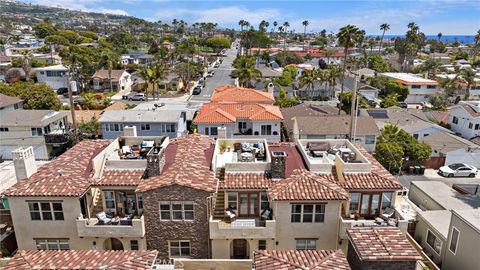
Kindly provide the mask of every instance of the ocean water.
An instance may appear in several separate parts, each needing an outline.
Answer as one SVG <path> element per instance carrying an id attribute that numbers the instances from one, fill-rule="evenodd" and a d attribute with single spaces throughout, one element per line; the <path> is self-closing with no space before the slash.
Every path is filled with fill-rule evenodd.
<path id="1" fill-rule="evenodd" d="M 452 43 L 455 41 L 455 37 L 461 43 L 466 44 L 470 44 L 474 43 L 474 35 L 443 35 L 441 39 L 442 42 L 448 42 Z M 384 39 L 393 39 L 397 37 L 403 37 L 406 35 L 385 35 Z M 426 35 L 427 39 L 433 39 L 438 40 L 438 36 L 436 35 Z M 372 37 L 376 37 L 377 36 L 381 37 L 381 35 L 372 35 Z"/>

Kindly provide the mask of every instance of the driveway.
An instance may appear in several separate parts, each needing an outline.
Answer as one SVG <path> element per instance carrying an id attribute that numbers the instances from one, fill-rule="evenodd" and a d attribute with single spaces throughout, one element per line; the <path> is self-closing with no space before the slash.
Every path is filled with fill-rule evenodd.
<path id="1" fill-rule="evenodd" d="M 478 175 L 474 178 L 470 178 L 460 177 L 449 178 L 443 177 L 437 174 L 437 170 L 433 169 L 426 169 L 424 175 L 403 175 L 398 178 L 398 180 L 404 187 L 409 188 L 411 181 L 440 181 L 450 186 L 454 184 L 462 183 L 463 184 L 467 183 L 472 184 L 480 184 L 480 175 Z"/>
<path id="2" fill-rule="evenodd" d="M 233 44 L 231 48 L 226 50 L 226 57 L 223 57 L 223 62 L 219 68 L 209 68 L 209 72 L 211 70 L 215 72 L 213 76 L 206 79 L 205 86 L 199 95 L 192 95 L 189 102 L 198 103 L 202 103 L 209 102 L 212 95 L 215 89 L 219 86 L 227 84 L 234 84 L 234 80 L 230 76 L 231 71 L 233 70 L 232 65 L 233 61 L 236 57 L 237 51 Z"/>

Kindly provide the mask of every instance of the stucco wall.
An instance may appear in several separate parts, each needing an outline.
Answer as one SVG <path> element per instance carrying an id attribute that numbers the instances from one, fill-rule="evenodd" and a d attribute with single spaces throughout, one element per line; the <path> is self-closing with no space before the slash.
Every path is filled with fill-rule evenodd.
<path id="1" fill-rule="evenodd" d="M 338 230 L 341 207 L 341 201 L 330 201 L 326 202 L 316 202 L 319 203 L 326 203 L 325 214 L 325 219 L 324 223 L 291 223 L 291 202 L 274 202 L 274 210 L 277 226 L 277 235 L 276 240 L 279 242 L 275 249 L 284 250 L 296 249 L 296 238 L 317 238 L 317 250 L 326 249 L 337 249 L 338 245 Z"/>
<path id="2" fill-rule="evenodd" d="M 412 183 L 410 187 L 408 198 L 415 204 L 421 208 L 425 208 L 427 210 L 445 210 L 442 206 L 437 203 L 432 199 L 428 196 L 420 189 Z"/>

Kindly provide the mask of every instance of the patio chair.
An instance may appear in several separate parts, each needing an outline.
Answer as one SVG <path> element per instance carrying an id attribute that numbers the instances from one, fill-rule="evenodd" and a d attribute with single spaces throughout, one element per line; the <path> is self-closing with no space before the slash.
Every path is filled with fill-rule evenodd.
<path id="1" fill-rule="evenodd" d="M 385 219 L 383 220 L 388 221 L 388 219 L 392 217 L 395 212 L 395 209 L 391 208 L 386 208 L 381 214 L 382 219 Z"/>
<path id="2" fill-rule="evenodd" d="M 99 212 L 101 213 L 97 213 L 96 216 L 99 221 L 100 224 L 103 225 L 107 225 L 112 223 L 112 218 L 109 216 L 104 212 Z"/>

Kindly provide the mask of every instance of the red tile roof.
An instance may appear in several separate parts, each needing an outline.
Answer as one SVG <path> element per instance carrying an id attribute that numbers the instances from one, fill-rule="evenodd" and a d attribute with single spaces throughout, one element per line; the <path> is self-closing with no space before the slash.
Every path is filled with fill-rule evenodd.
<path id="1" fill-rule="evenodd" d="M 230 102 L 253 103 L 264 103 L 273 104 L 275 101 L 275 99 L 271 93 L 261 91 L 254 89 L 247 88 L 237 87 L 230 85 L 222 85 L 224 86 L 217 87 L 211 98 L 211 102 Z"/>
<path id="2" fill-rule="evenodd" d="M 195 123 L 235 123 L 237 118 L 244 119 L 248 119 L 252 121 L 280 121 L 284 119 L 279 109 L 279 107 L 271 105 L 254 103 L 221 103 L 215 102 L 213 103 L 207 103 L 203 105 L 194 120 Z"/>
<path id="3" fill-rule="evenodd" d="M 23 101 L 23 100 L 17 97 L 8 96 L 3 94 L 0 94 L 0 108 L 2 108 L 19 103 Z"/>
<path id="4" fill-rule="evenodd" d="M 333 251 L 335 250 L 264 250 L 262 251 L 254 251 L 254 265 L 256 270 L 296 270 L 300 269 L 305 270 L 342 270 L 351 269 L 345 256 L 342 250 Z"/>
<path id="5" fill-rule="evenodd" d="M 272 179 L 270 178 L 268 174 L 264 173 L 225 173 L 225 179 L 219 183 L 219 188 L 224 189 L 268 189 L 273 183 Z"/>
<path id="6" fill-rule="evenodd" d="M 146 170 L 104 170 L 102 177 L 94 184 L 97 186 L 136 186 L 140 184 L 143 179 L 144 174 Z"/>
<path id="7" fill-rule="evenodd" d="M 466 111 L 473 117 L 477 117 L 480 116 L 480 112 L 478 112 L 473 108 L 472 107 L 472 106 L 466 103 L 462 103 L 458 105 L 460 106 Z"/>
<path id="8" fill-rule="evenodd" d="M 23 180 L 19 181 L 13 186 L 3 193 L 8 196 L 81 196 L 90 186 L 92 182 L 92 175 L 93 169 L 91 160 L 107 146 L 111 142 L 108 140 L 86 140 L 82 141 L 48 164 L 43 166 L 27 180 Z"/>
<path id="9" fill-rule="evenodd" d="M 156 259 L 158 253 L 156 250 L 142 251 L 108 251 L 86 250 L 35 250 L 23 251 L 17 252 L 13 258 L 7 262 L 3 269 L 8 270 L 59 269 L 113 269 L 117 270 L 144 269 L 152 269 L 153 264 Z"/>
<path id="10" fill-rule="evenodd" d="M 187 135 L 179 138 L 172 139 L 167 147 L 165 154 L 168 165 L 164 167 L 164 171 L 158 176 L 146 179 L 137 187 L 137 192 L 142 192 L 166 186 L 175 185 L 179 185 L 210 192 L 215 191 L 217 182 L 213 172 L 210 169 L 211 156 L 214 145 L 214 140 L 210 137 L 202 135 Z M 177 149 L 168 149 L 173 147 Z"/>
<path id="11" fill-rule="evenodd" d="M 314 50 L 309 50 L 305 51 L 299 51 L 293 52 L 297 55 L 303 57 L 309 55 L 313 58 L 327 58 L 324 51 Z M 333 52 L 333 53 L 330 57 L 330 59 L 338 58 L 342 58 L 345 57 L 345 53 L 341 52 Z"/>
<path id="12" fill-rule="evenodd" d="M 358 228 L 347 229 L 347 234 L 352 245 L 361 260 L 367 261 L 371 260 L 375 261 L 396 260 L 421 260 L 422 258 L 403 233 L 396 227 L 358 227 Z"/>
<path id="13" fill-rule="evenodd" d="M 337 185 L 331 179 L 333 175 L 327 174 L 321 175 L 312 173 L 306 170 L 294 170 L 291 176 L 284 180 L 279 180 L 275 182 L 274 186 L 270 189 L 268 191 L 269 196 L 274 200 L 349 200 L 349 194 L 344 189 Z"/>

